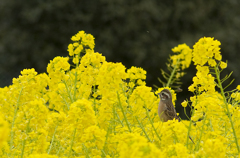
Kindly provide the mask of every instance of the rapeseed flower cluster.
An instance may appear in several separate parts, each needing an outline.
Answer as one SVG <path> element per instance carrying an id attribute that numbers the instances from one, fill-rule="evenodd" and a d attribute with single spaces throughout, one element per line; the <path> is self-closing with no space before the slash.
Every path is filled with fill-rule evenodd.
<path id="1" fill-rule="evenodd" d="M 107 62 L 103 55 L 94 51 L 94 36 L 81 31 L 72 37 L 73 43 L 68 46 L 69 57 L 56 57 L 48 63 L 47 73 L 39 74 L 33 69 L 24 69 L 19 77 L 13 79 L 13 84 L 0 90 L 0 157 L 24 157 L 28 158 L 39 157 L 53 158 L 62 157 L 97 158 L 104 157 L 108 158 L 115 157 L 145 157 L 164 157 L 235 157 L 239 156 L 240 116 L 239 104 L 240 100 L 240 86 L 228 93 L 224 92 L 220 72 L 227 64 L 221 60 L 219 42 L 210 38 L 202 38 L 194 46 L 193 52 L 186 44 L 173 48 L 173 52 L 179 53 L 171 57 L 172 66 L 182 70 L 188 68 L 192 60 L 196 66 L 198 72 L 193 79 L 193 83 L 189 88 L 195 95 L 181 104 L 185 107 L 191 105 L 192 115 L 190 121 L 183 121 L 171 120 L 167 122 L 160 122 L 157 112 L 158 103 L 160 99 L 157 94 L 165 88 L 171 90 L 174 106 L 177 96 L 171 87 L 162 87 L 155 90 L 145 85 L 146 71 L 134 66 L 128 69 L 121 63 Z M 220 92 L 216 92 L 216 87 L 220 87 Z M 69 65 L 74 62 L 74 66 Z"/>
<path id="2" fill-rule="evenodd" d="M 173 55 L 170 57 L 172 61 L 172 66 L 174 67 L 175 65 L 180 66 L 182 70 L 188 68 L 190 66 L 192 59 L 192 49 L 184 43 L 185 44 L 181 44 L 176 47 L 175 47 L 171 50 L 175 53 L 178 53 L 175 55 Z M 179 61 L 179 65 L 178 63 Z"/>
<path id="3" fill-rule="evenodd" d="M 225 87 L 223 87 L 223 82 L 227 80 L 230 75 L 228 75 L 224 78 L 220 78 L 221 71 L 227 67 L 226 63 L 222 61 L 222 57 L 220 53 L 220 42 L 208 37 L 204 37 L 199 40 L 193 47 L 193 61 L 196 66 L 197 70 L 196 76 L 193 77 L 193 84 L 188 87 L 190 91 L 194 92 L 194 96 L 190 98 L 193 107 L 192 110 L 193 115 L 190 120 L 195 124 L 194 128 L 197 128 L 201 130 L 193 130 L 193 132 L 197 132 L 196 137 L 198 141 L 195 148 L 198 149 L 202 148 L 197 154 L 206 157 L 223 157 L 235 155 L 239 152 L 239 117 L 240 112 L 238 102 L 238 90 L 237 88 L 231 92 L 224 92 Z M 215 91 L 218 88 L 220 92 Z"/>
<path id="4" fill-rule="evenodd" d="M 188 46 L 185 44 L 179 44 L 179 45 L 173 48 L 172 50 L 174 53 L 174 55 L 171 55 L 169 61 L 168 59 L 167 67 L 168 71 L 163 71 L 165 70 L 161 69 L 162 77 L 165 79 L 163 80 L 159 78 L 157 79 L 162 83 L 163 87 L 173 87 L 177 89 L 179 89 L 181 84 L 180 78 L 184 76 L 185 75 L 184 70 L 190 66 L 192 59 L 192 49 Z"/>

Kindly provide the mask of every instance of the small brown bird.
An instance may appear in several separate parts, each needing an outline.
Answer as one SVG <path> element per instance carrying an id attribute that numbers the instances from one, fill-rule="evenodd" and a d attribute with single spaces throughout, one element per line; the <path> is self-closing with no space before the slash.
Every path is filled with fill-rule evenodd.
<path id="1" fill-rule="evenodd" d="M 166 122 L 169 120 L 173 120 L 174 118 L 179 121 L 180 121 L 179 117 L 177 116 L 176 111 L 173 105 L 172 101 L 172 97 L 171 92 L 167 89 L 163 89 L 165 90 L 162 90 L 159 94 L 161 100 L 160 100 L 158 108 L 158 114 L 160 118 L 161 121 Z"/>
<path id="2" fill-rule="evenodd" d="M 163 89 L 165 90 L 162 90 L 159 94 L 161 100 L 160 100 L 158 108 L 158 113 L 159 117 L 162 122 L 167 122 L 169 120 L 173 120 L 174 118 L 180 122 L 180 120 L 176 113 L 176 111 L 173 105 L 172 101 L 172 97 L 171 92 L 167 89 Z M 194 143 L 194 142 L 190 136 L 189 135 L 190 140 Z"/>

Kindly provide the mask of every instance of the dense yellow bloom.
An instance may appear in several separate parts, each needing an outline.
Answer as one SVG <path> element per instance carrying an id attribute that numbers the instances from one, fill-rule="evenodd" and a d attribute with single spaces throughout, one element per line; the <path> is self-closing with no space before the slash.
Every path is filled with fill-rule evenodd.
<path id="1" fill-rule="evenodd" d="M 91 86 L 96 84 L 99 71 L 99 70 L 104 62 L 105 62 L 105 57 L 98 53 L 96 53 L 92 50 L 88 49 L 87 51 L 86 49 L 86 54 L 82 57 L 79 68 L 80 73 L 79 76 L 81 78 L 81 82 L 84 84 L 86 84 L 91 85 Z"/>
<path id="2" fill-rule="evenodd" d="M 173 67 L 176 65 L 176 66 L 181 65 L 181 68 L 182 70 L 188 68 L 190 66 L 192 59 L 192 49 L 184 43 L 185 44 L 181 44 L 176 47 L 175 47 L 171 50 L 175 53 L 180 53 L 177 55 L 173 55 L 169 58 L 171 58 Z"/>
<path id="3" fill-rule="evenodd" d="M 226 146 L 221 140 L 217 139 L 207 139 L 204 144 L 203 146 L 203 150 L 200 150 L 199 154 L 197 154 L 198 156 L 203 157 L 217 157 L 222 158 L 226 157 Z"/>
<path id="4" fill-rule="evenodd" d="M 162 151 L 159 149 L 153 144 L 148 142 L 147 139 L 137 133 L 130 133 L 126 134 L 123 134 L 116 136 L 116 140 L 117 138 L 119 142 L 117 149 L 119 152 L 119 158 L 127 158 L 125 157 L 134 158 L 159 158 L 164 157 Z"/>
<path id="5" fill-rule="evenodd" d="M 226 63 L 222 61 L 221 62 L 222 58 L 219 47 L 221 43 L 218 41 L 208 37 L 204 37 L 199 40 L 193 47 L 193 59 L 195 66 L 196 64 L 197 71 L 196 75 L 193 79 L 193 84 L 189 87 L 189 91 L 195 92 L 195 96 L 191 98 L 193 108 L 193 115 L 190 119 L 196 123 L 196 129 L 200 129 L 196 131 L 197 139 L 201 139 L 205 141 L 199 142 L 198 149 L 202 146 L 204 147 L 198 151 L 196 155 L 200 157 L 226 157 L 226 154 L 230 155 L 235 154 L 240 151 L 239 144 L 239 121 L 237 121 L 239 118 L 239 111 L 236 105 L 239 101 L 239 96 L 238 91 L 228 92 L 227 98 L 222 84 L 226 78 L 222 79 L 220 76 L 220 68 L 223 69 L 227 67 Z M 219 89 L 221 93 L 215 92 L 215 88 L 216 84 Z M 226 142 L 234 142 L 233 144 L 226 146 Z M 216 143 L 221 142 L 219 146 L 215 146 L 215 141 Z M 213 149 L 216 153 L 212 151 Z"/>
<path id="6" fill-rule="evenodd" d="M 51 60 L 49 66 L 48 64 L 47 72 L 50 73 L 53 71 L 61 71 L 61 70 L 65 71 L 69 70 L 70 66 L 70 64 L 68 62 L 69 58 L 67 57 L 55 57 L 52 62 Z"/>
<path id="7" fill-rule="evenodd" d="M 81 141 L 84 142 L 84 145 L 87 149 L 88 147 L 88 152 L 93 156 L 101 155 L 101 151 L 103 148 L 105 143 L 106 137 L 106 131 L 102 129 L 101 129 L 97 126 L 91 126 L 86 129 L 85 129 L 83 134 L 81 138 Z M 78 147 L 77 145 L 76 147 Z"/>
<path id="8" fill-rule="evenodd" d="M 206 37 L 202 37 L 193 47 L 193 60 L 195 65 L 199 64 L 199 65 L 203 66 L 207 61 L 211 67 L 215 66 L 216 64 L 214 60 L 214 59 L 219 60 L 221 60 L 220 49 L 219 47 L 221 43 L 219 41 L 212 39 L 214 38 Z"/>
<path id="9" fill-rule="evenodd" d="M 95 46 L 94 38 L 91 34 L 87 34 L 83 31 L 79 31 L 76 35 L 72 36 L 71 40 L 75 43 L 73 43 L 69 44 L 68 47 L 68 51 L 70 56 L 73 56 L 73 63 L 77 64 L 79 63 L 80 55 L 83 51 L 84 54 L 87 49 L 93 50 Z"/>
<path id="10" fill-rule="evenodd" d="M 196 109 L 195 114 L 202 113 L 200 112 L 204 113 L 205 116 L 208 116 L 209 113 L 209 116 L 218 115 L 218 114 L 222 116 L 224 115 L 224 111 L 225 107 L 224 106 L 224 101 L 223 103 L 221 95 L 216 92 L 210 95 L 209 94 L 204 92 L 200 95 L 195 100 L 191 99 L 192 101 L 192 106 Z"/>
<path id="11" fill-rule="evenodd" d="M 188 138 L 187 135 L 187 129 L 182 122 L 178 122 L 178 120 L 170 120 L 172 121 L 164 122 L 162 125 L 160 133 L 161 137 L 161 142 L 160 142 L 163 147 L 170 147 L 168 146 L 174 143 L 178 143 L 185 144 Z"/>
<path id="12" fill-rule="evenodd" d="M 96 124 L 96 118 L 95 113 L 93 109 L 92 104 L 91 102 L 85 99 L 81 100 L 78 100 L 71 105 L 68 114 L 67 121 L 69 124 L 73 124 L 74 126 L 79 127 L 85 128 Z"/>
<path id="13" fill-rule="evenodd" d="M 12 132 L 15 132 L 14 139 L 15 139 L 14 144 L 23 143 L 23 138 L 25 142 L 25 143 L 29 143 L 32 145 L 28 146 L 25 146 L 25 151 L 26 153 L 36 151 L 40 153 L 44 152 L 47 148 L 49 144 L 46 140 L 47 132 L 45 128 L 45 120 L 48 114 L 48 110 L 46 106 L 44 104 L 42 100 L 33 100 L 27 104 L 19 107 L 19 111 L 16 117 L 15 123 L 15 127 L 14 127 Z M 17 150 L 17 147 L 16 149 L 13 150 Z M 34 142 L 32 141 L 35 140 Z"/>
<path id="14" fill-rule="evenodd" d="M 8 124 L 3 118 L 0 114 L 0 150 L 2 147 L 4 142 L 5 143 L 7 140 L 9 135 L 9 131 Z"/>
<path id="15" fill-rule="evenodd" d="M 210 74 L 209 73 L 209 68 L 206 66 L 202 66 L 198 65 L 196 66 L 197 70 L 196 76 L 193 77 L 193 84 L 189 87 L 189 91 L 193 91 L 192 92 L 196 90 L 200 92 L 207 91 L 210 93 L 213 93 L 215 90 L 215 86 L 216 84 L 214 80 L 215 78 Z"/>
<path id="16" fill-rule="evenodd" d="M 142 79 L 146 79 L 146 71 L 141 68 L 139 68 L 132 66 L 131 68 L 127 70 L 128 76 L 129 79 L 132 80 Z"/>
<path id="17" fill-rule="evenodd" d="M 167 122 L 161 122 L 157 113 L 159 98 L 158 94 L 164 87 L 158 89 L 154 92 L 151 87 L 145 86 L 146 70 L 132 66 L 129 70 L 121 63 L 107 62 L 103 55 L 94 51 L 94 37 L 81 30 L 70 39 L 74 42 L 68 45 L 69 57 L 56 57 L 48 64 L 47 73 L 38 74 L 34 69 L 24 69 L 19 77 L 13 79 L 13 84 L 7 87 L 0 88 L 0 157 L 47 157 L 51 158 L 60 157 L 77 157 L 81 158 L 90 157 L 96 158 L 105 157 L 115 157 L 119 158 L 132 157 L 156 158 L 163 157 L 186 157 L 190 158 L 199 157 L 235 157 L 239 155 L 237 146 L 240 142 L 240 110 L 239 106 L 240 96 L 240 85 L 234 90 L 223 95 L 215 91 L 217 79 L 212 71 L 226 68 L 227 64 L 223 62 L 219 47 L 220 43 L 212 38 L 201 38 L 194 46 L 193 52 L 187 45 L 183 44 L 171 49 L 176 54 L 171 57 L 171 66 L 184 69 L 190 66 L 192 56 L 198 72 L 193 78 L 193 83 L 188 89 L 196 94 L 187 101 L 182 102 L 183 107 L 191 105 L 192 116 L 190 121 L 171 120 Z M 165 87 L 171 91 L 173 104 L 175 104 L 177 95 L 171 88 Z M 73 59 L 75 66 L 70 69 L 69 58 Z M 177 72 L 176 78 L 181 77 L 181 73 Z M 193 139 L 194 143 L 190 141 L 189 136 Z"/>
<path id="18" fill-rule="evenodd" d="M 158 104 L 157 99 L 157 98 L 151 90 L 153 90 L 149 87 L 143 86 L 139 86 L 134 89 L 132 94 L 131 94 L 129 98 L 129 102 L 130 108 L 132 111 L 133 112 L 129 113 L 129 117 L 133 117 L 133 120 L 135 120 L 135 117 L 138 117 L 139 120 L 142 120 L 146 118 L 147 116 L 146 110 L 150 110 L 150 115 L 155 115 L 156 112 L 157 114 L 157 110 L 156 105 Z"/>
<path id="19" fill-rule="evenodd" d="M 32 154 L 27 157 L 28 158 L 57 158 L 59 157 L 55 155 L 43 154 Z"/>
<path id="20" fill-rule="evenodd" d="M 68 58 L 66 57 L 56 57 L 48 64 L 47 71 L 49 75 L 49 79 L 50 77 L 51 81 L 54 81 L 54 83 L 52 82 L 49 83 L 53 84 L 56 82 L 59 82 L 64 79 L 65 75 L 65 71 L 69 70 L 70 66 L 70 64 L 68 62 Z"/>
<path id="21" fill-rule="evenodd" d="M 185 145 L 184 147 L 184 145 L 180 143 L 175 143 L 177 144 L 173 144 L 169 146 L 169 147 L 165 149 L 166 157 L 180 157 L 184 158 L 182 157 L 188 158 L 186 157 L 191 157 L 191 156 L 188 151 L 186 147 Z"/>

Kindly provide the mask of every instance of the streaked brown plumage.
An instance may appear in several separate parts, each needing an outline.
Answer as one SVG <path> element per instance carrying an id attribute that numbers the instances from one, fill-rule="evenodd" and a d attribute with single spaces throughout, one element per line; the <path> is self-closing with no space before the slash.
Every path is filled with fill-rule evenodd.
<path id="1" fill-rule="evenodd" d="M 162 90 L 159 94 L 161 101 L 160 99 L 158 110 L 158 114 L 160 118 L 161 121 L 165 122 L 169 120 L 173 120 L 174 118 L 179 121 L 180 121 L 178 115 L 177 117 L 176 111 L 173 105 L 172 101 L 172 97 L 171 92 L 167 89 L 163 89 L 165 90 Z"/>
<path id="2" fill-rule="evenodd" d="M 180 122 L 180 121 L 179 117 L 178 117 L 175 109 L 172 102 L 172 97 L 171 92 L 167 89 L 162 90 L 159 94 L 160 98 L 160 100 L 158 108 L 158 113 L 159 117 L 162 122 L 167 122 L 169 120 L 173 120 L 174 118 Z M 190 136 L 189 135 L 190 140 L 194 143 L 194 142 Z"/>

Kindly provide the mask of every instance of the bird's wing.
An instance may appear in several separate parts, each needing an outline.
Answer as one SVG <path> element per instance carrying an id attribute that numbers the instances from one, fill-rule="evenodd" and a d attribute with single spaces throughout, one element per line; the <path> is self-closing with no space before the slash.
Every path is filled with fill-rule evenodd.
<path id="1" fill-rule="evenodd" d="M 165 112 L 165 113 L 169 118 L 169 120 L 173 120 L 174 118 L 179 121 L 180 121 L 180 120 L 176 113 L 174 106 L 171 104 L 167 104 L 167 107 L 164 112 Z"/>

